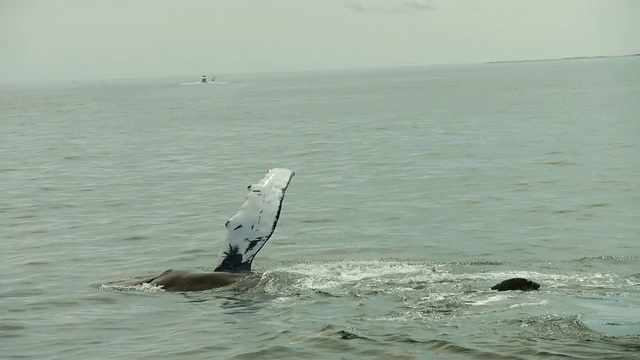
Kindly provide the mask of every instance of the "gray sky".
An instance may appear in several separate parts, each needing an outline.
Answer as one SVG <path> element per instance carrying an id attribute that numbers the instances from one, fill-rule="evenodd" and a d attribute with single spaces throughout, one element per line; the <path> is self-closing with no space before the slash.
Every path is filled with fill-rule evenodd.
<path id="1" fill-rule="evenodd" d="M 601 55 L 622 55 L 640 52 L 640 0 L 179 0 L 0 0 L 0 82 L 97 79 L 262 72 L 441 64 Z"/>

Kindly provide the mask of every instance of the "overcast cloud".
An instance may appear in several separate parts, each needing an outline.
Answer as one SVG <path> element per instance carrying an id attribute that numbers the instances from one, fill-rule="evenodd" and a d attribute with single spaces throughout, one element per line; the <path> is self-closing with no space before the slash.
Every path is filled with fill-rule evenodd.
<path id="1" fill-rule="evenodd" d="M 622 55 L 640 52 L 640 0 L 284 0 L 0 0 L 0 82 L 146 77 L 284 71 L 291 71 L 440 64 L 602 55 Z"/>
<path id="2" fill-rule="evenodd" d="M 410 11 L 418 11 L 435 10 L 431 0 L 347 0 L 345 3 L 348 8 L 362 12 L 383 12 L 400 13 Z"/>

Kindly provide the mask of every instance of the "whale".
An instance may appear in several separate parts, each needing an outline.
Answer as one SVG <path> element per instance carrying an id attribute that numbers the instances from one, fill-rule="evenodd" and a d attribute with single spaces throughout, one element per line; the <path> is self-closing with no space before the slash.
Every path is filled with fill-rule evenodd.
<path id="1" fill-rule="evenodd" d="M 258 253 L 272 236 L 279 220 L 286 192 L 295 174 L 292 170 L 285 168 L 273 168 L 268 170 L 262 179 L 255 184 L 249 186 L 245 201 L 240 207 L 237 213 L 230 218 L 224 225 L 227 231 L 222 248 L 218 256 L 215 269 L 211 272 L 168 269 L 157 275 L 140 279 L 109 282 L 108 285 L 125 286 L 137 286 L 147 284 L 160 287 L 166 291 L 175 292 L 204 291 L 228 286 L 246 279 L 255 280 L 259 276 L 251 271 L 252 262 Z M 527 291 L 536 290 L 540 287 L 539 283 L 523 278 L 511 278 L 492 286 L 491 290 L 503 291 L 516 290 Z"/>
<path id="2" fill-rule="evenodd" d="M 531 291 L 540 289 L 540 284 L 534 281 L 525 278 L 521 278 L 517 277 L 518 278 L 511 278 L 503 281 L 495 285 L 490 288 L 491 290 L 504 291 L 518 290 L 523 291 Z"/>
<path id="3" fill-rule="evenodd" d="M 228 286 L 248 277 L 257 276 L 251 272 L 251 266 L 254 258 L 272 236 L 279 220 L 286 191 L 295 174 L 292 170 L 285 168 L 273 168 L 268 170 L 262 179 L 255 184 L 248 186 L 248 193 L 243 203 L 236 214 L 231 217 L 224 225 L 227 231 L 225 239 L 213 272 L 168 269 L 158 275 L 140 280 L 128 280 L 108 283 L 109 285 L 132 286 L 147 284 L 160 287 L 166 291 L 175 292 L 202 291 Z"/>

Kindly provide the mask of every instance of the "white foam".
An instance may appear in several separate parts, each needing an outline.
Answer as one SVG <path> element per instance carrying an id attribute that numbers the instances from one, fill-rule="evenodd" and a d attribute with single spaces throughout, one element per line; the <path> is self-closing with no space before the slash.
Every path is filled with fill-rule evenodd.
<path id="1" fill-rule="evenodd" d="M 105 291 L 131 291 L 152 292 L 160 292 L 165 291 L 162 286 L 158 286 L 147 283 L 144 283 L 139 285 L 133 285 L 111 284 L 102 284 L 98 289 Z"/>
<path id="2" fill-rule="evenodd" d="M 516 308 L 530 306 L 543 306 L 547 304 L 548 304 L 548 300 L 545 299 L 538 302 L 525 303 L 513 304 L 508 307 L 511 308 Z"/>
<path id="3" fill-rule="evenodd" d="M 434 267 L 430 265 L 391 261 L 347 261 L 342 262 L 303 264 L 297 264 L 268 271 L 262 275 L 262 283 L 265 291 L 272 293 L 278 293 L 290 291 L 325 291 L 333 293 L 345 293 L 355 289 L 365 291 L 383 291 L 389 293 L 401 293 L 415 290 L 412 282 L 425 281 L 433 274 Z"/>
<path id="4" fill-rule="evenodd" d="M 374 260 L 372 261 L 348 261 L 317 263 L 302 263 L 274 269 L 263 274 L 262 283 L 265 291 L 276 294 L 291 291 L 324 291 L 336 294 L 355 291 L 365 293 L 369 291 L 402 294 L 413 292 L 445 293 L 450 294 L 473 290 L 488 292 L 491 285 L 509 278 L 518 277 L 528 278 L 542 284 L 544 289 L 562 288 L 569 284 L 579 283 L 581 287 L 610 285 L 621 280 L 615 275 L 598 273 L 550 274 L 534 271 L 495 271 L 455 273 L 457 265 L 420 262 Z M 504 299 L 506 295 L 500 295 L 492 298 L 474 301 L 472 305 L 481 305 Z"/>
<path id="5" fill-rule="evenodd" d="M 297 281 L 297 285 L 304 288 L 317 290 L 333 288 L 341 285 L 368 280 L 372 282 L 376 282 L 387 277 L 402 275 L 413 278 L 431 270 L 423 265 L 410 264 L 398 262 L 370 261 L 364 261 L 360 262 L 355 261 L 351 262 L 344 262 L 313 264 L 300 264 L 289 267 L 276 269 L 271 272 L 282 272 L 304 276 Z"/>
<path id="6" fill-rule="evenodd" d="M 499 295 L 494 295 L 486 299 L 480 300 L 470 303 L 470 305 L 475 306 L 480 306 L 501 301 L 508 299 L 509 296 L 504 294 L 497 294 Z"/>

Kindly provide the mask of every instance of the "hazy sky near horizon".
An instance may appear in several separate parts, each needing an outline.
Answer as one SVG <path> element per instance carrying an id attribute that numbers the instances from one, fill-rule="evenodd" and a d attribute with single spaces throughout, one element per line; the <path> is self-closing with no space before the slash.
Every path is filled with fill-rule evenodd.
<path id="1" fill-rule="evenodd" d="M 293 71 L 461 63 L 603 55 L 626 55 L 640 52 L 640 0 L 180 0 L 0 0 L 0 82 L 100 79 L 262 72 Z"/>

